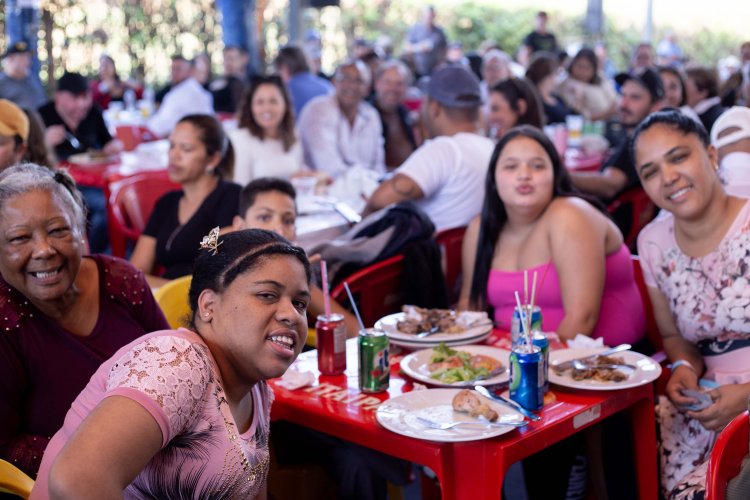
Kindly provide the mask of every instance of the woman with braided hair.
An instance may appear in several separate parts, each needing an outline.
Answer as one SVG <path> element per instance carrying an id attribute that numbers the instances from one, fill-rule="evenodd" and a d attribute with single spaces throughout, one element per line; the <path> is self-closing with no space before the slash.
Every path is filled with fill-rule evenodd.
<path id="1" fill-rule="evenodd" d="M 307 332 L 306 310 L 309 303 L 310 266 L 303 250 L 288 243 L 283 237 L 266 230 L 242 230 L 219 237 L 218 226 L 202 239 L 188 297 L 192 312 L 191 328 L 153 332 L 125 346 L 101 366 L 70 409 L 62 429 L 54 436 L 43 460 L 32 498 L 241 498 L 265 498 L 269 459 L 268 443 L 272 394 L 265 381 L 282 375 L 301 351 Z"/>

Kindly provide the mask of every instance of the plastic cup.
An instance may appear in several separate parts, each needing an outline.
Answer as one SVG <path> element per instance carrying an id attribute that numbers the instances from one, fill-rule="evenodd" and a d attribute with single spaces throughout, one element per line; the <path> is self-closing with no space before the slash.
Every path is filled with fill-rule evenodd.
<path id="1" fill-rule="evenodd" d="M 566 126 L 568 134 L 568 147 L 580 147 L 582 139 L 582 134 L 585 120 L 583 116 L 579 115 L 568 115 L 566 118 Z"/>
<path id="2" fill-rule="evenodd" d="M 304 176 L 302 177 L 294 177 L 290 181 L 296 192 L 297 196 L 302 197 L 307 197 L 315 195 L 315 190 L 317 183 L 317 178 L 312 176 Z"/>

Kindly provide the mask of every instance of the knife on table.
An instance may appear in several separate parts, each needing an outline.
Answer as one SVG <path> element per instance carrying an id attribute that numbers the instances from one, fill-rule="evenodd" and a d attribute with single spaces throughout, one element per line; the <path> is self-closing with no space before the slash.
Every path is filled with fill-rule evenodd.
<path id="1" fill-rule="evenodd" d="M 483 386 L 478 385 L 473 388 L 478 392 L 486 397 L 496 401 L 519 412 L 528 418 L 533 421 L 537 421 L 541 419 L 540 416 L 522 407 L 522 406 L 515 402 L 498 395 L 490 391 Z"/>

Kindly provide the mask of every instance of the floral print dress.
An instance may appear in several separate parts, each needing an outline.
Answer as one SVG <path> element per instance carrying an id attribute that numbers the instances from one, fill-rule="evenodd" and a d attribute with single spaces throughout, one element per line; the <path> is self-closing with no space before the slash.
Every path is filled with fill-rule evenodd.
<path id="1" fill-rule="evenodd" d="M 689 257 L 681 251 L 675 239 L 673 217 L 669 214 L 654 221 L 641 232 L 637 243 L 645 281 L 648 286 L 658 288 L 668 301 L 675 324 L 682 337 L 695 344 L 702 353 L 706 367 L 704 378 L 721 385 L 750 382 L 750 302 L 750 203 L 745 203 L 727 233 L 714 251 L 700 258 Z M 706 466 L 716 435 L 675 407 L 667 398 L 662 396 L 656 406 L 660 430 L 660 457 L 662 492 L 667 498 L 684 499 L 702 499 L 705 495 Z"/>

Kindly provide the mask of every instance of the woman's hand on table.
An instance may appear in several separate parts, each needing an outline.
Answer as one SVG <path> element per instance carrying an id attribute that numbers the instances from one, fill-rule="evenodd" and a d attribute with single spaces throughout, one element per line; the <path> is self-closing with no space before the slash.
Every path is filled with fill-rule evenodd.
<path id="1" fill-rule="evenodd" d="M 705 429 L 718 431 L 728 424 L 732 419 L 747 408 L 748 400 L 748 396 L 750 396 L 750 383 L 746 384 L 729 384 L 716 388 L 708 393 L 714 401 L 712 405 L 702 411 L 687 412 L 687 415 L 699 421 Z"/>
<path id="2" fill-rule="evenodd" d="M 673 370 L 666 387 L 666 392 L 668 397 L 676 407 L 680 407 L 690 405 L 696 403 L 695 398 L 682 395 L 682 390 L 687 389 L 699 391 L 698 378 L 694 370 L 687 366 L 683 365 Z"/>

